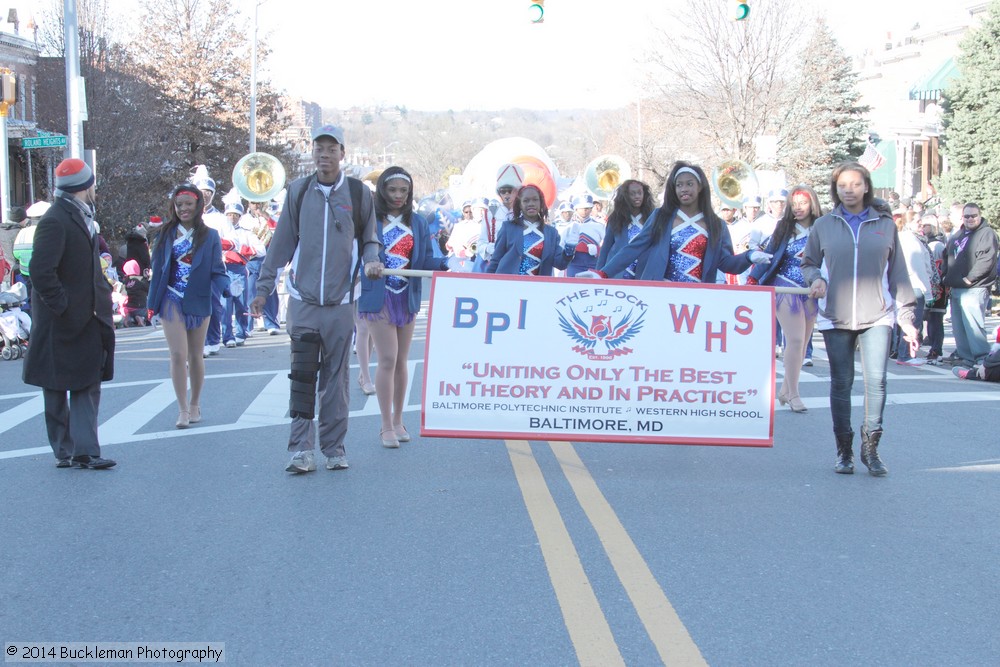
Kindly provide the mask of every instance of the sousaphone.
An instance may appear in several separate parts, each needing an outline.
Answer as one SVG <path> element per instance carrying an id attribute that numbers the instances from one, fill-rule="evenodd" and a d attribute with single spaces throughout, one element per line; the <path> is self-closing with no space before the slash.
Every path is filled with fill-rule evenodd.
<path id="1" fill-rule="evenodd" d="M 259 152 L 253 152 L 240 159 L 234 168 L 232 178 L 233 184 L 240 196 L 251 202 L 258 202 L 271 201 L 284 187 L 286 176 L 285 169 L 279 160 L 270 154 Z"/>
<path id="2" fill-rule="evenodd" d="M 725 205 L 737 209 L 742 208 L 745 197 L 757 195 L 759 191 L 759 183 L 754 169 L 744 161 L 734 158 L 723 162 L 713 169 L 711 179 L 713 189 L 721 202 Z"/>
<path id="3" fill-rule="evenodd" d="M 631 171 L 629 165 L 621 156 L 607 154 L 598 157 L 589 163 L 584 172 L 585 185 L 589 193 L 597 199 L 608 200 L 612 198 L 616 189 L 622 182 L 631 178 Z"/>

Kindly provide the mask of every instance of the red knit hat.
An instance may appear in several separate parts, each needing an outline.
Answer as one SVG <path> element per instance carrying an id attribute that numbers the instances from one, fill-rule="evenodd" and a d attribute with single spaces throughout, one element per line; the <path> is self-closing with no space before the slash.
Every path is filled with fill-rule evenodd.
<path id="1" fill-rule="evenodd" d="M 93 171 L 84 161 L 77 158 L 68 158 L 60 162 L 55 171 L 55 184 L 57 188 L 65 192 L 73 193 L 87 190 L 95 181 Z"/>

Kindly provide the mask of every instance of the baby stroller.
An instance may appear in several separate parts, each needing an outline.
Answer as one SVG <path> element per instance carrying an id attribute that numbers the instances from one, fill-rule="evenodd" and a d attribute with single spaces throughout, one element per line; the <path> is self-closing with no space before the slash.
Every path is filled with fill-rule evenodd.
<path id="1" fill-rule="evenodd" d="M 29 316 L 21 310 L 21 305 L 27 298 L 27 292 L 23 283 L 16 283 L 0 293 L 0 337 L 3 345 L 0 354 L 3 360 L 14 360 L 24 356 L 27 352 L 31 320 Z"/>

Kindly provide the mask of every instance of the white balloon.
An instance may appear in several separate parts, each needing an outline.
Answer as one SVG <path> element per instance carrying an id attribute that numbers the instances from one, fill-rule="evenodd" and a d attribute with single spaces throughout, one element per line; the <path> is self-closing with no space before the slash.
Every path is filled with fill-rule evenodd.
<path id="1" fill-rule="evenodd" d="M 511 137 L 494 141 L 488 144 L 470 160 L 462 175 L 461 182 L 451 189 L 452 198 L 457 204 L 476 197 L 494 197 L 496 189 L 496 175 L 501 166 L 521 156 L 530 156 L 538 159 L 547 167 L 556 183 L 560 180 L 557 167 L 545 150 L 535 142 L 522 137 Z"/>

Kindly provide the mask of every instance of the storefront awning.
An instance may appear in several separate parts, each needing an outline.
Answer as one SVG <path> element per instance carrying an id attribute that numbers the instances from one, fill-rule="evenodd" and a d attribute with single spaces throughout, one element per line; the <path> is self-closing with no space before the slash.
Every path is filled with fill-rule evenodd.
<path id="1" fill-rule="evenodd" d="M 894 189 L 896 186 L 896 166 L 897 162 L 896 139 L 882 140 L 875 147 L 876 151 L 881 155 L 884 160 L 880 165 L 871 171 L 872 183 L 874 188 Z"/>
<path id="2" fill-rule="evenodd" d="M 960 74 L 955 57 L 951 57 L 936 69 L 921 79 L 910 89 L 909 100 L 939 100 L 944 90 L 951 81 L 958 78 Z"/>

